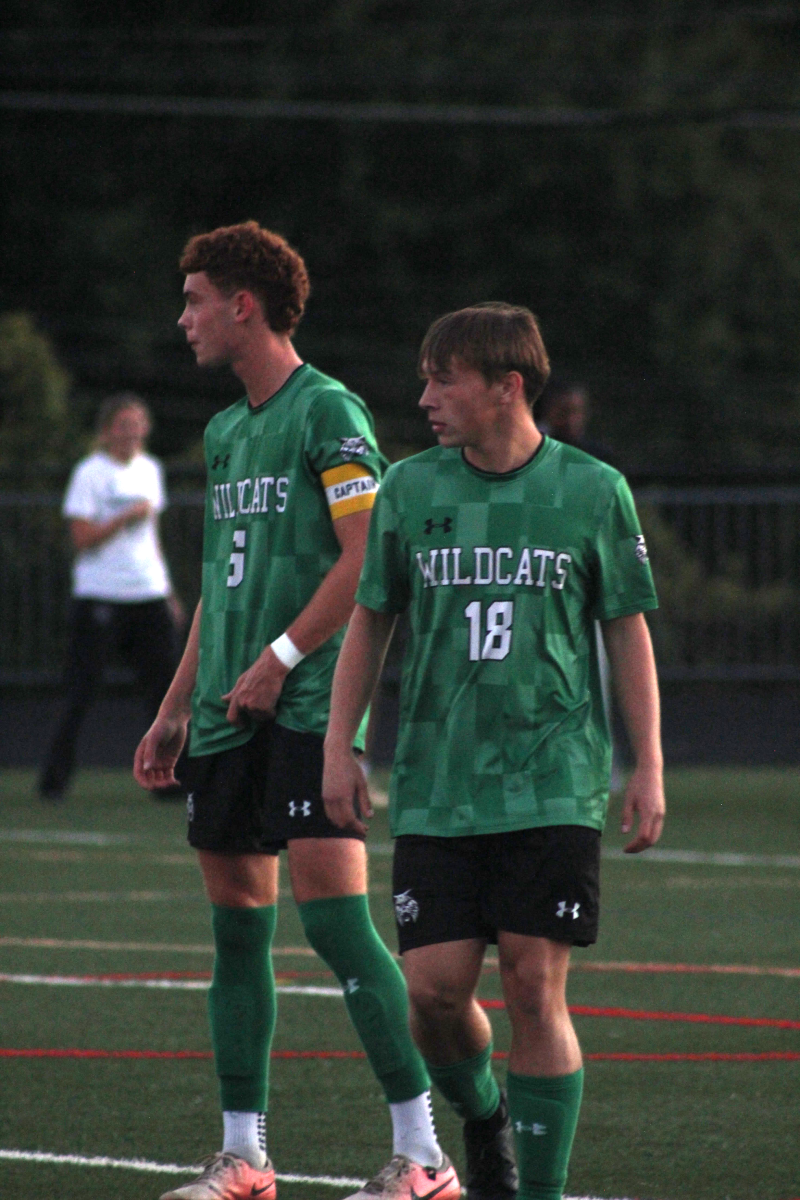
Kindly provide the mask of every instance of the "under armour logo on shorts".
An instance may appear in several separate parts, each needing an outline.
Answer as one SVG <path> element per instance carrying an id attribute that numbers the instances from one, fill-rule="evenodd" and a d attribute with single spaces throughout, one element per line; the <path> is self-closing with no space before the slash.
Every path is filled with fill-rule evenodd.
<path id="1" fill-rule="evenodd" d="M 302 802 L 291 801 L 289 804 L 289 813 L 290 817 L 294 817 L 298 814 L 305 818 L 311 816 L 311 801 L 307 800 Z"/>
<path id="2" fill-rule="evenodd" d="M 566 915 L 571 915 L 573 920 L 578 919 L 580 903 L 576 902 L 570 907 L 567 901 L 561 900 L 558 905 L 556 916 L 563 919 Z"/>

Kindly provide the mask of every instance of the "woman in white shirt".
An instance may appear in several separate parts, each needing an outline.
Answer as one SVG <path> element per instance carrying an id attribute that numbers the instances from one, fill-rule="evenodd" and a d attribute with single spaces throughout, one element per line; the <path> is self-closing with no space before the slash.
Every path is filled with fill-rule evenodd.
<path id="1" fill-rule="evenodd" d="M 134 666 L 153 719 L 175 671 L 178 651 L 176 627 L 182 620 L 182 609 L 172 589 L 158 534 L 158 519 L 166 504 L 161 464 L 143 451 L 152 423 L 145 403 L 131 392 L 106 398 L 98 411 L 96 450 L 77 464 L 71 476 L 62 507 L 76 554 L 74 562 L 65 706 L 38 782 L 42 799 L 62 800 L 74 768 L 76 745 L 81 723 L 101 684 L 104 666 L 115 649 Z"/>

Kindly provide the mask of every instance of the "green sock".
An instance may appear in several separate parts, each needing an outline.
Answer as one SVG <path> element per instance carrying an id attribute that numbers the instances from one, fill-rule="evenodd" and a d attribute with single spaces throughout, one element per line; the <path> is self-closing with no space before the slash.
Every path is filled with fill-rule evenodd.
<path id="1" fill-rule="evenodd" d="M 408 1022 L 408 1000 L 403 974 L 373 926 L 365 894 L 305 902 L 297 907 L 309 942 L 334 973 L 342 986 L 348 1012 L 389 1104 L 412 1099 L 429 1089 L 429 1082 L 422 1059 L 412 1040 Z"/>
<path id="2" fill-rule="evenodd" d="M 252 908 L 235 908 L 212 905 L 212 925 L 216 951 L 213 978 L 208 1000 L 212 1042 L 223 1111 L 244 1112 L 266 1112 L 269 1056 L 276 1015 L 275 985 L 270 950 L 277 914 L 277 905 Z"/>
<path id="3" fill-rule="evenodd" d="M 573 1074 L 553 1077 L 538 1077 L 509 1073 L 507 1084 L 509 1112 L 513 1127 L 520 1179 L 518 1200 L 561 1200 L 567 1177 L 568 1164 L 578 1118 L 583 1087 L 583 1067 Z"/>
<path id="4" fill-rule="evenodd" d="M 492 1041 L 479 1055 L 448 1066 L 434 1066 L 426 1062 L 431 1078 L 458 1116 L 467 1120 L 484 1119 L 492 1115 L 497 1109 L 500 1099 L 500 1091 L 491 1069 Z"/>

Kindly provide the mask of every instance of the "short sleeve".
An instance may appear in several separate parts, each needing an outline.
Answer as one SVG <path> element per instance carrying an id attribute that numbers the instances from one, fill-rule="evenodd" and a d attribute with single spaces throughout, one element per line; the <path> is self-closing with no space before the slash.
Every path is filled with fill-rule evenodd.
<path id="1" fill-rule="evenodd" d="M 167 496 L 165 474 L 162 464 L 158 460 L 152 459 L 155 475 L 153 504 L 155 512 L 159 513 L 163 512 L 167 506 Z"/>
<path id="2" fill-rule="evenodd" d="M 596 585 L 594 611 L 594 619 L 605 620 L 655 609 L 658 603 L 644 537 L 641 530 L 632 494 L 626 480 L 621 476 L 597 536 L 596 549 Z"/>
<path id="3" fill-rule="evenodd" d="M 410 583 L 408 569 L 408 557 L 395 504 L 394 474 L 391 469 L 377 497 L 371 520 L 365 557 L 356 597 L 357 603 L 378 612 L 398 613 L 404 611 L 410 603 Z"/>
<path id="4" fill-rule="evenodd" d="M 306 428 L 305 452 L 311 470 L 322 480 L 332 519 L 372 508 L 386 463 L 378 448 L 371 419 L 368 412 L 355 396 L 332 389 L 321 394 L 314 403 Z"/>
<path id="5" fill-rule="evenodd" d="M 62 513 L 64 517 L 72 519 L 97 520 L 99 502 L 90 460 L 84 460 L 75 467 L 68 483 L 62 506 Z"/>

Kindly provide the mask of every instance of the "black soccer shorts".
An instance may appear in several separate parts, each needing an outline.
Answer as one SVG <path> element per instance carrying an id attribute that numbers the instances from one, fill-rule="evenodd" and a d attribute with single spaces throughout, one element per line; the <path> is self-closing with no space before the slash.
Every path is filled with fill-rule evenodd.
<path id="1" fill-rule="evenodd" d="M 291 840 L 299 838 L 360 838 L 358 834 L 338 828 L 327 817 L 322 799 L 323 739 L 316 734 L 291 730 L 272 721 L 260 726 L 247 742 L 228 750 L 188 759 L 182 782 L 187 791 L 188 841 L 194 848 L 230 854 L 261 853 L 275 855 Z"/>
<path id="2" fill-rule="evenodd" d="M 401 836 L 396 839 L 393 869 L 393 896 L 400 952 L 427 945 L 476 938 L 496 943 L 499 931 L 538 937 L 587 947 L 597 940 L 599 908 L 599 831 L 573 824 L 467 837 Z"/>

